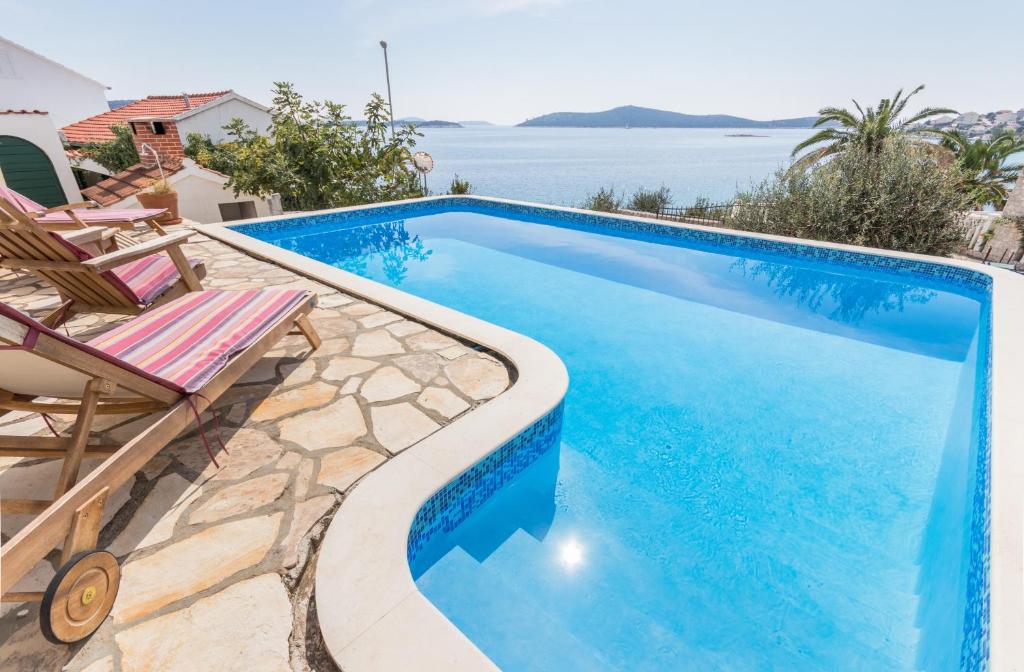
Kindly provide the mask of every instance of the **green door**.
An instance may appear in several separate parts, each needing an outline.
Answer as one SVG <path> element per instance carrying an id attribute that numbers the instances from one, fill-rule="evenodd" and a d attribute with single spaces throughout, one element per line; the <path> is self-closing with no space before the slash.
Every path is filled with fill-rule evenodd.
<path id="1" fill-rule="evenodd" d="M 7 187 L 47 207 L 66 204 L 67 200 L 57 175 L 49 158 L 39 147 L 21 138 L 0 134 L 0 169 Z"/>

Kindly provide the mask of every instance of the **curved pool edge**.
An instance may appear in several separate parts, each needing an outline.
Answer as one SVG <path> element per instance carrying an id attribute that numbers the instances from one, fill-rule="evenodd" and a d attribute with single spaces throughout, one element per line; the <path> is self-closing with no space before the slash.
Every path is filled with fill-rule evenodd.
<path id="1" fill-rule="evenodd" d="M 220 225 L 198 225 L 197 231 L 345 292 L 355 295 L 495 351 L 509 361 L 516 371 L 515 382 L 509 389 L 395 456 L 362 479 L 341 504 L 321 544 L 315 578 L 318 620 L 326 647 L 336 663 L 347 672 L 406 669 L 460 671 L 497 669 L 495 665 L 417 589 L 410 571 L 407 552 L 409 532 L 417 512 L 428 499 L 450 481 L 557 408 L 568 390 L 568 373 L 562 361 L 550 349 L 528 337 L 462 313 L 257 240 Z"/>
<path id="2" fill-rule="evenodd" d="M 492 662 L 415 588 L 407 559 L 408 533 L 418 510 L 431 495 L 552 410 L 566 393 L 569 375 L 556 355 L 536 341 L 467 315 L 241 234 L 223 225 L 199 225 L 198 231 L 312 278 L 490 348 L 508 358 L 520 376 L 511 389 L 403 452 L 366 477 L 342 504 L 323 541 L 316 577 L 320 625 L 330 654 L 346 672 L 403 669 L 473 670 L 496 669 Z M 915 261 L 973 271 L 991 278 L 990 482 L 989 613 L 989 670 L 1024 670 L 1024 557 L 1024 411 L 1024 348 L 1019 345 L 1024 329 L 1024 276 L 972 262 L 619 215 L 599 213 L 601 217 L 674 228 Z M 586 215 L 598 214 L 577 209 L 474 196 L 437 196 L 420 199 L 246 220 L 235 226 L 301 217 L 446 200 L 504 204 Z M 324 595 L 340 596 L 337 601 L 325 601 Z"/>

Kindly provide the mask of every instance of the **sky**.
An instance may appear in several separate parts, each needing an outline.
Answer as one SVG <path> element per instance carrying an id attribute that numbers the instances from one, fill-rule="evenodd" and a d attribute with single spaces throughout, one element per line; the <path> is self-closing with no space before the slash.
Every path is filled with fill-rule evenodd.
<path id="1" fill-rule="evenodd" d="M 0 35 L 109 85 L 108 99 L 229 89 L 268 104 L 273 81 L 290 80 L 305 97 L 343 102 L 357 119 L 371 92 L 385 92 L 381 39 L 387 40 L 395 115 L 450 120 L 485 120 L 506 125 L 554 111 L 595 111 L 631 104 L 694 114 L 722 113 L 760 119 L 812 116 L 821 106 L 876 102 L 902 88 L 927 84 L 912 106 L 934 105 L 979 112 L 1024 108 L 1024 52 L 998 36 L 998 26 L 1024 26 L 1024 2 L 1008 2 L 971 9 L 969 4 L 947 0 L 862 0 L 855 5 L 835 0 L 765 2 L 746 0 L 333 0 L 178 0 L 158 4 L 107 0 L 100 5 L 79 0 L 0 0 Z M 994 40 L 989 47 L 974 39 Z"/>

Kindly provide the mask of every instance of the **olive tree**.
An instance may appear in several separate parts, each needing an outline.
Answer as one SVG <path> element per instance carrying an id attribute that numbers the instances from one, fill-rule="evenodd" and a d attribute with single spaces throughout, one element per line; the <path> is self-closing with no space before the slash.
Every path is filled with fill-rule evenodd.
<path id="1" fill-rule="evenodd" d="M 277 82 L 275 86 L 270 126 L 265 136 L 238 118 L 224 127 L 230 140 L 214 146 L 198 138 L 190 139 L 192 155 L 215 163 L 229 175 L 228 185 L 237 194 L 244 192 L 260 196 L 280 193 L 285 209 L 311 210 L 423 196 L 418 177 L 408 161 L 419 134 L 413 126 L 403 125 L 390 132 L 388 105 L 375 93 L 364 109 L 365 125 L 358 125 L 346 114 L 344 106 L 330 101 L 305 101 L 289 82 Z"/>
<path id="2" fill-rule="evenodd" d="M 782 170 L 738 198 L 728 224 L 735 228 L 765 233 L 936 255 L 948 255 L 963 244 L 963 219 L 971 204 L 971 197 L 962 189 L 963 177 L 958 168 L 935 159 L 931 152 L 921 150 L 906 139 L 893 136 L 879 149 L 855 145 L 804 172 Z"/>

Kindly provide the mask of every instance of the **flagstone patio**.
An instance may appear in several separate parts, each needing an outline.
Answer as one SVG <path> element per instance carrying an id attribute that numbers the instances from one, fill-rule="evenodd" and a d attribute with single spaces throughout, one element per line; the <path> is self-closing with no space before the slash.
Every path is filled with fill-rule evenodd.
<path id="1" fill-rule="evenodd" d="M 265 286 L 308 288 L 319 294 L 319 306 L 311 317 L 324 341 L 312 354 L 302 336 L 288 336 L 215 404 L 220 414 L 220 432 L 228 451 L 216 452 L 217 466 L 210 460 L 195 428 L 178 438 L 108 500 L 100 544 L 122 561 L 122 584 L 111 616 L 91 639 L 71 647 L 50 644 L 40 635 L 37 603 L 0 605 L 0 669 L 22 671 L 65 670 L 69 672 L 237 670 L 245 672 L 334 669 L 319 640 L 312 593 L 317 544 L 332 514 L 359 479 L 401 451 L 506 389 L 511 379 L 506 365 L 490 354 L 409 319 L 254 258 L 197 234 L 185 253 L 206 259 L 206 288 L 238 289 Z M 0 457 L 0 497 L 34 496 L 51 489 L 59 462 Z M 39 318 L 57 305 L 56 294 L 31 277 L 0 270 L 0 299 Z M 12 412 L 0 418 L 0 432 L 11 435 L 50 435 L 41 416 Z M 101 419 L 104 434 L 124 442 L 152 421 L 148 417 L 108 416 Z M 67 323 L 71 334 L 84 340 L 120 322 L 109 316 L 83 315 Z M 60 554 L 54 550 L 14 590 L 44 590 Z M 9 515 L 2 519 L 3 541 L 27 522 L 28 517 Z M 67 428 L 70 418 L 57 416 L 57 429 Z M 86 461 L 82 473 L 97 463 Z M 208 420 L 205 432 L 216 431 Z"/>

